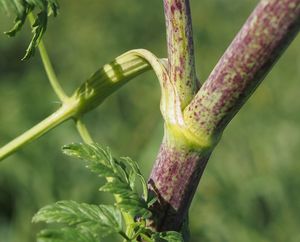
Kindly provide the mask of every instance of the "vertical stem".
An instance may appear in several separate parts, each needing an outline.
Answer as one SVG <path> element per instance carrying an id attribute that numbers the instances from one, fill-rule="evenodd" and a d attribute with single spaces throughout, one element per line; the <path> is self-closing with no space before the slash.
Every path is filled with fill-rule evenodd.
<path id="1" fill-rule="evenodd" d="M 155 164 L 150 175 L 149 190 L 157 195 L 159 199 L 153 206 L 154 219 L 151 226 L 158 231 L 173 230 L 180 230 L 207 161 L 223 130 L 234 115 L 249 97 L 299 31 L 300 25 L 300 0 L 262 0 L 258 5 L 225 53 L 207 80 L 193 99 L 184 110 L 183 127 L 177 126 L 170 129 L 170 125 L 165 124 L 165 135 Z M 182 73 L 186 76 L 192 72 L 189 68 L 179 71 L 178 57 L 180 59 L 184 44 L 190 42 L 192 46 L 189 28 L 182 35 L 182 25 L 188 22 L 188 17 L 179 16 L 184 13 L 189 15 L 187 0 L 164 0 L 167 22 L 168 42 L 170 65 L 170 79 L 175 82 L 177 90 L 181 96 L 186 89 L 182 88 L 186 80 L 179 78 Z M 194 140 L 207 140 L 206 144 L 201 142 L 189 143 Z M 180 40 L 182 36 L 186 40 Z M 189 96 L 185 101 L 189 100 Z"/>
<path id="2" fill-rule="evenodd" d="M 175 84 L 181 103 L 181 107 L 182 109 L 187 106 L 194 96 L 198 88 L 195 69 L 194 52 L 192 28 L 192 24 L 191 17 L 189 0 L 164 0 L 164 6 L 166 26 L 169 66 L 169 72 L 170 80 Z"/>
<path id="3" fill-rule="evenodd" d="M 155 164 L 150 176 L 149 183 L 149 190 L 155 193 L 159 198 L 158 202 L 154 204 L 153 209 L 154 218 L 153 225 L 154 229 L 159 231 L 172 230 L 180 230 L 184 219 L 186 218 L 189 206 L 205 166 L 210 154 L 209 150 L 203 147 L 195 147 L 193 143 L 190 139 L 193 135 L 189 134 L 184 128 L 182 122 L 174 123 L 165 120 L 165 135 Z M 198 89 L 198 86 L 195 69 L 193 38 L 191 16 L 189 0 L 164 0 L 164 7 L 166 23 L 168 54 L 169 65 L 168 72 L 169 78 L 174 87 L 180 101 L 180 118 L 185 107 L 190 103 Z"/>
<path id="4" fill-rule="evenodd" d="M 148 183 L 150 191 L 155 193 L 158 196 L 159 202 L 155 203 L 153 207 L 154 221 L 154 230 L 161 231 L 173 230 L 180 231 L 182 228 L 183 222 L 188 214 L 188 210 L 193 197 L 201 177 L 211 153 L 210 150 L 197 151 L 188 146 L 177 146 L 172 144 L 165 138 L 162 144 Z"/>

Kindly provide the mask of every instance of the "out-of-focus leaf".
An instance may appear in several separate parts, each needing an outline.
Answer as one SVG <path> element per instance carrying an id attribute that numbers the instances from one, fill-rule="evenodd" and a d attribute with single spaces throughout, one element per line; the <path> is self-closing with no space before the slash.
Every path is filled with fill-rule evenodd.
<path id="1" fill-rule="evenodd" d="M 102 177 L 111 177 L 115 176 L 115 173 L 110 160 L 112 159 L 109 153 L 109 150 L 106 150 L 96 145 L 92 145 L 78 144 L 74 143 L 74 144 L 67 145 L 63 147 L 63 153 L 72 157 L 86 161 L 86 167 L 95 173 Z"/>
<path id="2" fill-rule="evenodd" d="M 95 235 L 104 236 L 114 233 L 119 233 L 122 229 L 122 218 L 121 213 L 119 209 L 113 206 L 105 205 L 95 205 L 82 203 L 78 203 L 73 201 L 61 201 L 54 204 L 46 206 L 38 211 L 36 215 L 33 218 L 33 222 L 60 223 L 74 227 L 80 230 L 84 229 L 88 229 L 90 232 L 93 231 Z"/>
<path id="3" fill-rule="evenodd" d="M 47 28 L 48 16 L 56 16 L 58 12 L 59 6 L 57 0 L 0 0 L 0 6 L 7 12 L 12 15 L 15 15 L 14 26 L 8 31 L 4 33 L 11 37 L 16 35 L 22 28 L 28 15 L 34 10 L 37 9 L 38 13 L 36 17 L 32 17 L 34 18 L 32 26 L 32 30 L 33 36 L 26 51 L 25 56 L 21 59 L 24 60 L 29 59 L 34 53 L 35 48 L 37 47 L 41 39 Z"/>
<path id="4" fill-rule="evenodd" d="M 39 232 L 37 236 L 37 242 L 64 242 L 68 241 L 77 242 L 96 242 L 99 240 L 96 238 L 90 233 L 86 230 L 79 230 L 75 228 L 63 228 L 61 229 L 46 229 Z"/>
<path id="5" fill-rule="evenodd" d="M 82 223 L 91 222 L 99 223 L 104 226 L 113 227 L 119 230 L 121 227 L 121 217 L 120 213 L 117 209 L 112 206 L 102 205 L 94 205 L 82 203 L 78 203 L 74 201 L 61 201 L 51 205 L 46 206 L 39 211 L 33 218 L 33 222 L 38 222 L 43 221 L 49 223 L 53 223 L 55 222 L 60 223 L 64 223 L 70 225 L 74 225 Z"/>
<path id="6" fill-rule="evenodd" d="M 170 231 L 166 232 L 154 233 L 152 236 L 152 240 L 153 238 L 155 242 L 182 242 L 184 241 L 182 235 L 179 233 L 175 231 Z"/>

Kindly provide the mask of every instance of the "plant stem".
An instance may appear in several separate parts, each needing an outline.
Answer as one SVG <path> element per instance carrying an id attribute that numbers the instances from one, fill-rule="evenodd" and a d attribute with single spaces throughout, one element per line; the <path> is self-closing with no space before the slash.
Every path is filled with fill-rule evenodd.
<path id="1" fill-rule="evenodd" d="M 146 71 L 151 69 L 150 64 L 143 58 L 135 53 L 134 49 L 119 56 L 109 63 L 100 68 L 87 80 L 76 90 L 72 96 L 77 99 L 82 103 L 80 109 L 80 113 L 83 114 L 87 112 L 96 107 L 103 102 L 103 100 L 124 85 L 130 80 L 142 73 Z"/>
<path id="2" fill-rule="evenodd" d="M 45 47 L 43 41 L 41 40 L 38 46 L 38 47 L 43 64 L 50 83 L 54 91 L 58 97 L 62 102 L 66 101 L 68 98 L 59 82 L 55 73 L 53 67 L 51 63 Z"/>
<path id="3" fill-rule="evenodd" d="M 164 6 L 167 36 L 167 41 L 169 65 L 169 76 L 171 81 L 175 84 L 180 100 L 182 109 L 188 105 L 196 93 L 199 87 L 198 86 L 195 68 L 192 24 L 189 0 L 164 0 Z"/>
<path id="4" fill-rule="evenodd" d="M 212 136 L 218 139 L 226 126 L 258 86 L 284 51 L 295 37 L 300 28 L 300 0 L 282 0 L 278 1 L 270 0 L 263 0 L 257 6 L 233 41 L 217 64 L 212 72 L 191 103 L 186 108 L 184 112 L 184 118 L 189 129 L 198 136 Z"/>
<path id="5" fill-rule="evenodd" d="M 182 221 L 186 218 L 190 204 L 210 155 L 212 151 L 208 150 L 197 151 L 190 147 L 181 145 L 177 146 L 169 142 L 165 135 L 164 140 L 160 148 L 159 153 L 152 171 L 148 182 L 150 191 L 158 196 L 159 202 L 155 203 L 152 209 L 154 216 L 154 229 L 158 231 L 164 231 L 173 230 L 180 231 L 182 227 Z"/>
<path id="6" fill-rule="evenodd" d="M 50 60 L 46 49 L 44 45 L 43 40 L 40 40 L 38 47 L 39 51 L 42 61 L 44 67 L 48 78 L 51 85 L 54 91 L 60 100 L 63 102 L 67 100 L 68 100 L 68 96 L 65 93 L 61 85 L 60 84 L 56 75 L 53 67 Z M 34 22 L 34 17 L 32 13 L 28 13 L 30 14 L 28 15 L 30 23 L 33 24 Z"/>
<path id="7" fill-rule="evenodd" d="M 116 58 L 112 63 L 101 68 L 89 79 L 82 84 L 74 93 L 72 97 L 64 99 L 62 107 L 43 121 L 10 142 L 0 149 L 0 160 L 15 152 L 26 144 L 36 139 L 61 123 L 68 119 L 72 118 L 76 119 L 81 118 L 83 114 L 98 106 L 104 99 L 131 79 L 144 72 L 150 69 L 150 66 L 145 59 L 137 55 L 128 52 Z M 85 140 L 87 141 L 91 141 L 90 137 L 88 137 L 87 129 L 83 125 L 79 123 L 79 128 L 82 133 Z"/>
<path id="8" fill-rule="evenodd" d="M 77 130 L 80 136 L 84 142 L 88 144 L 93 143 L 94 143 L 94 142 L 86 126 L 83 122 L 82 119 L 76 119 L 75 122 Z"/>
<path id="9" fill-rule="evenodd" d="M 30 129 L 7 144 L 0 149 L 0 161 L 2 160 L 22 147 L 26 144 L 36 139 L 55 127 L 65 121 L 72 117 L 76 112 L 77 108 L 77 102 L 67 102 L 69 103 L 65 103 L 62 107 L 45 119 L 35 126 Z"/>
<path id="10" fill-rule="evenodd" d="M 300 25 L 300 0 L 262 0 L 255 9 L 243 27 L 225 53 L 207 80 L 190 103 L 184 110 L 183 127 L 185 132 L 192 135 L 193 139 L 204 140 L 197 146 L 188 145 L 189 135 L 183 138 L 179 126 L 172 128 L 166 122 L 164 139 L 150 176 L 149 185 L 149 190 L 157 195 L 159 199 L 153 206 L 154 220 L 150 222 L 155 230 L 159 231 L 174 230 L 178 231 L 182 229 L 182 224 L 187 215 L 190 204 L 206 164 L 225 127 L 249 97 L 299 31 Z M 182 4 L 188 4 L 188 0 L 164 0 L 165 6 L 169 9 L 168 14 L 172 13 L 172 8 L 182 9 Z M 177 46 L 172 46 L 175 52 Z M 180 11 L 175 9 L 173 12 Z"/>

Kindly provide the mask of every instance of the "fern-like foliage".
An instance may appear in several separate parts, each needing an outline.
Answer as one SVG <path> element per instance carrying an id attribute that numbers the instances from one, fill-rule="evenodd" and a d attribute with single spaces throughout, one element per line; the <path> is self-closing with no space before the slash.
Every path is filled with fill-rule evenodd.
<path id="1" fill-rule="evenodd" d="M 113 233 L 118 233 L 122 232 L 122 221 L 121 212 L 113 206 L 105 205 L 95 205 L 82 203 L 78 203 L 73 201 L 61 201 L 51 205 L 49 205 L 41 209 L 33 218 L 33 222 L 38 222 L 43 221 L 49 223 L 61 223 L 65 225 L 68 225 L 73 228 L 58 230 L 45 230 L 40 233 L 38 237 L 51 241 L 54 239 L 60 241 L 67 241 L 67 237 L 72 237 L 79 233 L 81 235 L 74 241 L 85 241 L 85 239 L 89 239 L 89 241 L 96 241 L 103 237 Z"/>
<path id="2" fill-rule="evenodd" d="M 119 160 L 113 158 L 109 149 L 104 149 L 98 145 L 74 144 L 63 147 L 64 154 L 87 161 L 86 165 L 91 171 L 96 173 L 101 177 L 107 178 L 107 182 L 100 189 L 100 191 L 108 192 L 119 196 L 118 197 L 117 206 L 123 211 L 133 215 L 146 218 L 150 216 L 147 203 L 148 197 L 147 185 L 136 162 L 127 157 Z M 137 177 L 143 188 L 143 198 L 136 192 Z"/>
<path id="3" fill-rule="evenodd" d="M 181 234 L 175 231 L 159 232 L 155 232 L 147 227 L 147 219 L 152 216 L 149 208 L 156 198 L 149 198 L 146 181 L 142 175 L 137 162 L 134 161 L 127 157 L 125 158 L 115 159 L 108 148 L 105 149 L 97 144 L 73 144 L 63 147 L 63 152 L 70 156 L 84 160 L 88 169 L 102 177 L 106 178 L 106 182 L 99 190 L 114 194 L 116 198 L 116 204 L 112 205 L 96 205 L 83 203 L 79 203 L 72 201 L 61 201 L 43 208 L 33 217 L 33 222 L 59 223 L 63 225 L 63 228 L 42 230 L 38 235 L 38 242 L 65 242 L 69 241 L 76 242 L 93 242 L 100 241 L 107 236 L 111 234 L 118 234 L 122 236 L 125 241 L 150 241 L 155 242 L 162 241 L 178 242 L 183 241 Z M 122 213 L 130 217 L 131 224 L 124 224 Z M 142 187 L 142 194 L 139 194 L 137 187 L 140 183 Z"/>
<path id="4" fill-rule="evenodd" d="M 57 0 L 0 0 L 0 5 L 6 12 L 15 16 L 14 25 L 11 30 L 4 33 L 11 37 L 16 35 L 22 28 L 28 15 L 35 10 L 37 10 L 37 14 L 36 17 L 31 17 L 35 19 L 33 19 L 32 30 L 33 36 L 31 40 L 24 56 L 22 59 L 23 60 L 30 58 L 33 54 L 47 28 L 48 16 L 56 16 L 58 12 L 59 6 Z"/>

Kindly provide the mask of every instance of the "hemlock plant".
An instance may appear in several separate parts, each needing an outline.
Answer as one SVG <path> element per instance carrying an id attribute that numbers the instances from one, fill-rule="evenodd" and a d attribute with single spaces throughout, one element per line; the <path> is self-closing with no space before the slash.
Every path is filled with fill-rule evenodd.
<path id="1" fill-rule="evenodd" d="M 163 0 L 166 23 L 168 58 L 159 58 L 147 50 L 141 49 L 130 50 L 98 70 L 68 97 L 57 79 L 42 40 L 43 35 L 46 30 L 49 17 L 57 15 L 59 6 L 57 0 L 1 0 L 0 2 L 5 11 L 16 14 L 14 26 L 6 34 L 14 37 L 22 28 L 26 19 L 30 21 L 33 35 L 25 54 L 23 60 L 31 59 L 37 47 L 40 53 L 48 78 L 61 103 L 61 107 L 47 118 L 0 149 L 0 160 L 5 158 L 19 149 L 67 120 L 74 120 L 78 131 L 85 144 L 72 144 L 63 147 L 63 152 L 74 157 L 84 160 L 91 171 L 102 177 L 106 178 L 106 182 L 99 190 L 115 195 L 115 205 L 105 205 L 81 204 L 74 201 L 61 201 L 43 208 L 32 218 L 34 222 L 58 223 L 63 225 L 43 230 L 38 234 L 38 241 L 98 241 L 110 234 L 118 234 L 126 241 L 188 241 L 188 210 L 209 157 L 220 139 L 226 126 L 254 91 L 299 31 L 300 25 L 300 0 L 261 0 L 217 64 L 205 82 L 201 84 L 196 76 L 191 15 L 189 0 Z M 164 137 L 157 158 L 147 183 L 141 173 L 137 163 L 129 158 L 115 159 L 108 149 L 94 143 L 82 119 L 83 115 L 97 107 L 110 95 L 135 77 L 149 70 L 154 70 L 161 87 L 161 111 L 164 122 Z M 137 193 L 139 184 L 142 188 L 142 194 Z"/>

